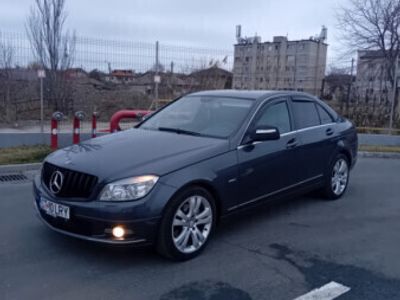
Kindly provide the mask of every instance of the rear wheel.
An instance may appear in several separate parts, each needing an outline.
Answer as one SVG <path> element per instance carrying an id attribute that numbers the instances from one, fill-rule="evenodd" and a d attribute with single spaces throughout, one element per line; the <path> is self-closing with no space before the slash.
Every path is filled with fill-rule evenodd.
<path id="1" fill-rule="evenodd" d="M 216 211 L 215 202 L 211 194 L 205 189 L 201 187 L 189 187 L 174 197 L 169 204 L 165 212 L 161 222 L 158 239 L 157 248 L 160 254 L 169 258 L 176 260 L 185 260 L 190 259 L 200 254 L 205 247 L 214 229 L 216 217 Z"/>
<path id="2" fill-rule="evenodd" d="M 347 188 L 349 180 L 349 163 L 347 158 L 344 154 L 339 154 L 333 161 L 329 168 L 329 172 L 327 177 L 325 186 L 324 191 L 325 197 L 331 200 L 335 200 L 343 196 Z"/>

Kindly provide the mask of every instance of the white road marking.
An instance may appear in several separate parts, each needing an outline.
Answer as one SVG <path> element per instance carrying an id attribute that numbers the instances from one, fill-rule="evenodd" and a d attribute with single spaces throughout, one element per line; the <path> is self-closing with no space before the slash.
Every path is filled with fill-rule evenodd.
<path id="1" fill-rule="evenodd" d="M 340 284 L 333 281 L 319 288 L 313 290 L 306 294 L 294 299 L 295 300 L 329 300 L 334 299 L 351 290 L 350 289 L 350 288 L 341 284 Z"/>

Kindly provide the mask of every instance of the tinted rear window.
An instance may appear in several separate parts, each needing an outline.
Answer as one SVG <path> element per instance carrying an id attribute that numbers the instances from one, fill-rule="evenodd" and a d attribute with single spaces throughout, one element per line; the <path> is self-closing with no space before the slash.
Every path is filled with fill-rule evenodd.
<path id="1" fill-rule="evenodd" d="M 320 117 L 321 123 L 322 124 L 328 124 L 333 122 L 333 118 L 332 117 L 321 105 L 317 104 L 317 109 Z"/>
<path id="2" fill-rule="evenodd" d="M 293 110 L 295 118 L 297 129 L 300 129 L 320 125 L 320 121 L 318 113 L 315 105 L 314 102 L 306 101 L 293 101 Z"/>

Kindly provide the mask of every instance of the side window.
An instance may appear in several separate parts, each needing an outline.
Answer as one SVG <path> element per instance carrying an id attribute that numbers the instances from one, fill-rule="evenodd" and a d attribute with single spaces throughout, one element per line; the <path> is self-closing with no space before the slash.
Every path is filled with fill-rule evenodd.
<path id="1" fill-rule="evenodd" d="M 255 127 L 262 126 L 273 126 L 278 128 L 281 134 L 286 133 L 291 131 L 290 119 L 289 114 L 288 107 L 286 101 L 282 101 L 272 105 L 268 106 L 262 111 L 254 125 Z"/>
<path id="2" fill-rule="evenodd" d="M 316 104 L 319 115 L 320 116 L 321 124 L 328 124 L 333 122 L 333 118 L 332 117 L 321 105 L 317 104 Z"/>
<path id="3" fill-rule="evenodd" d="M 300 129 L 320 125 L 320 121 L 318 113 L 315 105 L 314 102 L 310 101 L 295 101 L 297 100 L 293 101 L 293 111 L 295 119 L 297 129 Z"/>

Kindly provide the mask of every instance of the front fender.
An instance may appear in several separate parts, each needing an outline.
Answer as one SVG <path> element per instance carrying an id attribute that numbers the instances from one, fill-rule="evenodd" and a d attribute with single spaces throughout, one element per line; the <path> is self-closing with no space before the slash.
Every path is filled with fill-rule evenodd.
<path id="1" fill-rule="evenodd" d="M 189 185 L 199 183 L 204 183 L 209 186 L 214 190 L 209 192 L 216 192 L 218 197 L 220 209 L 222 214 L 226 212 L 227 208 L 233 205 L 238 189 L 238 174 L 237 157 L 235 151 L 231 151 L 218 156 L 217 156 L 195 164 L 179 170 L 167 175 L 162 178 L 162 182 L 165 184 L 176 188 L 177 192 Z"/>

